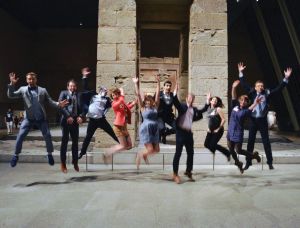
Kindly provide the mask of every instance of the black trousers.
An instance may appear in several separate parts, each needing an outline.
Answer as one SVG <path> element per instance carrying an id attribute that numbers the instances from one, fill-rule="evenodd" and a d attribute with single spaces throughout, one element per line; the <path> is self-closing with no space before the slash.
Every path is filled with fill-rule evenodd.
<path id="1" fill-rule="evenodd" d="M 177 128 L 176 131 L 176 151 L 173 160 L 173 170 L 174 174 L 178 175 L 178 171 L 181 154 L 182 154 L 183 146 L 185 146 L 187 154 L 186 171 L 187 172 L 191 172 L 193 169 L 193 164 L 194 148 L 194 144 L 193 133 L 191 132 L 186 131 Z"/>
<path id="2" fill-rule="evenodd" d="M 67 124 L 66 121 L 63 121 L 61 125 L 62 129 L 62 140 L 60 150 L 60 155 L 61 161 L 62 163 L 66 163 L 66 155 L 69 138 L 69 134 L 71 136 L 72 142 L 72 163 L 74 163 L 78 162 L 78 146 L 79 130 L 79 126 L 77 122 L 76 121 L 76 117 L 74 117 L 74 120 L 72 124 Z"/>
<path id="3" fill-rule="evenodd" d="M 253 154 L 254 146 L 256 138 L 257 131 L 259 131 L 260 132 L 264 148 L 267 160 L 267 164 L 272 164 L 273 162 L 273 160 L 271 146 L 269 138 L 268 126 L 267 117 L 259 118 L 255 118 L 251 117 L 250 120 L 249 137 L 247 147 L 247 151 L 248 151 Z M 251 164 L 251 160 L 247 161 Z"/>
<path id="4" fill-rule="evenodd" d="M 168 116 L 170 117 L 163 116 L 165 117 L 158 117 L 162 119 L 164 126 L 165 127 L 161 130 L 160 131 L 160 135 L 165 135 L 165 136 L 173 134 L 177 133 L 176 132 L 176 122 L 173 116 Z M 164 125 L 167 123 L 171 128 L 168 128 Z"/>
<path id="5" fill-rule="evenodd" d="M 245 156 L 246 157 L 246 161 L 251 161 L 253 158 L 253 153 L 251 153 L 247 151 L 242 149 L 242 142 L 237 142 L 229 141 L 228 139 L 227 143 L 229 150 L 229 151 L 231 154 L 233 158 L 236 162 L 238 161 L 237 154 L 240 154 Z"/>
<path id="6" fill-rule="evenodd" d="M 107 121 L 106 118 L 102 118 L 96 119 L 90 118 L 88 125 L 87 130 L 86 136 L 83 142 L 81 150 L 81 154 L 86 154 L 87 149 L 94 134 L 97 128 L 101 128 L 102 129 L 108 134 L 117 142 L 119 143 L 119 141 L 114 132 L 111 126 Z"/>
<path id="7" fill-rule="evenodd" d="M 222 128 L 216 133 L 212 132 L 208 132 L 205 139 L 204 146 L 209 149 L 212 153 L 215 153 L 216 150 L 220 151 L 222 153 L 227 157 L 231 156 L 230 155 L 230 152 L 224 147 L 218 144 L 219 141 L 223 135 L 224 131 L 224 128 Z"/>

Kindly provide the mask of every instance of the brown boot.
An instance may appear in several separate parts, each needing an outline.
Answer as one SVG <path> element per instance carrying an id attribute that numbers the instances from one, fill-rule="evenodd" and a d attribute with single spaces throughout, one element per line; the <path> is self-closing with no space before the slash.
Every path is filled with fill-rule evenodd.
<path id="1" fill-rule="evenodd" d="M 262 162 L 261 161 L 261 157 L 260 157 L 258 152 L 256 150 L 253 154 L 253 158 L 257 160 L 258 163 Z"/>
<path id="2" fill-rule="evenodd" d="M 63 173 L 67 173 L 67 170 L 66 163 L 61 163 L 61 170 Z"/>
<path id="3" fill-rule="evenodd" d="M 189 181 L 194 182 L 195 182 L 195 179 L 193 179 L 192 174 L 192 172 L 187 172 L 187 171 L 183 174 L 186 175 L 189 179 Z"/>
<path id="4" fill-rule="evenodd" d="M 74 162 L 73 163 L 73 164 L 75 171 L 79 172 L 79 170 L 78 161 Z"/>

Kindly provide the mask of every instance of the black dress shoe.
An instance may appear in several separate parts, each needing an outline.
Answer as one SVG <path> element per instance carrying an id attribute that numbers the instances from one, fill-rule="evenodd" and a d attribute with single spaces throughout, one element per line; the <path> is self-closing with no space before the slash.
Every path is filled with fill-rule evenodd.
<path id="1" fill-rule="evenodd" d="M 18 160 L 18 156 L 14 155 L 11 160 L 10 162 L 10 166 L 12 167 L 15 167 L 17 164 Z"/>
<path id="2" fill-rule="evenodd" d="M 273 165 L 271 164 L 267 164 L 269 165 L 269 169 L 272 170 L 274 169 Z"/>
<path id="3" fill-rule="evenodd" d="M 80 159 L 87 153 L 80 153 L 78 157 L 78 159 Z"/>
<path id="4" fill-rule="evenodd" d="M 192 173 L 191 172 L 187 172 L 187 171 L 183 174 L 186 175 L 189 179 L 189 180 L 194 182 L 195 181 L 192 176 Z"/>
<path id="5" fill-rule="evenodd" d="M 250 162 L 246 162 L 246 164 L 244 168 L 243 169 L 243 170 L 247 170 L 251 165 L 252 167 L 252 163 Z"/>

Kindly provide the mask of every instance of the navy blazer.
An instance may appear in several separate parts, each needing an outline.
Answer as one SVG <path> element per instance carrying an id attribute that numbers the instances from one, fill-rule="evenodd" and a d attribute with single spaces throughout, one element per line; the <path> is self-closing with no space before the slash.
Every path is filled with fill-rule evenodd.
<path id="1" fill-rule="evenodd" d="M 67 99 L 69 102 L 69 104 L 63 108 L 61 110 L 62 116 L 61 121 L 65 121 L 67 118 L 72 117 L 72 113 L 69 112 L 68 108 L 72 103 L 71 96 L 68 90 L 65 90 L 61 91 L 61 92 L 58 100 L 61 101 Z M 80 94 L 81 93 L 75 92 L 77 107 L 77 116 L 83 117 L 81 105 L 81 101 Z"/>
<path id="2" fill-rule="evenodd" d="M 288 82 L 284 80 L 278 85 L 278 86 L 272 89 L 267 88 L 263 90 L 262 95 L 263 93 L 266 97 L 266 101 L 267 103 L 265 108 L 263 111 L 265 117 L 268 111 L 269 101 L 270 96 L 271 96 L 275 93 L 280 91 L 286 86 Z M 244 77 L 242 76 L 243 77 L 239 77 L 239 79 L 243 88 L 247 91 L 249 98 L 251 101 L 252 104 L 255 100 L 257 96 L 257 93 L 253 86 L 252 88 L 247 82 L 246 82 Z"/>

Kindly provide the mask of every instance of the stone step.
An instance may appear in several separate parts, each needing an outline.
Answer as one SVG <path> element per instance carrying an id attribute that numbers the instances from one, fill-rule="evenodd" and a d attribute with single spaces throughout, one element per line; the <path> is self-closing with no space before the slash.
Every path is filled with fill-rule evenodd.
<path id="1" fill-rule="evenodd" d="M 194 155 L 194 165 L 201 165 L 221 165 L 232 164 L 234 163 L 232 159 L 229 163 L 226 157 L 217 151 L 216 153 L 214 162 L 212 153 L 205 149 L 196 149 Z M 164 146 L 159 153 L 149 157 L 150 164 L 155 165 L 172 165 L 175 150 L 175 146 Z M 300 154 L 299 150 L 292 151 L 291 150 L 287 151 L 274 151 L 273 154 L 274 164 L 300 164 Z M 32 149 L 28 150 L 24 149 L 20 155 L 19 160 L 20 162 L 39 163 L 47 163 L 46 154 L 45 150 L 36 150 Z M 113 164 L 118 165 L 122 164 L 126 165 L 131 164 L 135 164 L 136 152 L 145 149 L 142 147 L 138 147 L 131 150 L 118 153 L 113 156 Z M 101 148 L 96 150 L 91 151 L 78 162 L 81 164 L 103 164 L 102 154 L 106 150 Z M 12 156 L 12 152 L 7 152 L 1 151 L 0 156 L 0 162 L 9 162 Z M 59 151 L 55 150 L 53 153 L 54 158 L 56 163 L 60 163 L 60 158 Z M 186 153 L 184 149 L 181 158 L 181 164 L 186 164 Z M 67 162 L 71 163 L 72 159 L 72 155 L 69 151 L 67 154 Z M 264 153 L 260 152 L 262 156 L 264 165 L 266 163 L 266 159 Z M 239 160 L 245 163 L 245 157 L 241 155 Z M 252 164 L 256 164 L 255 160 Z"/>

